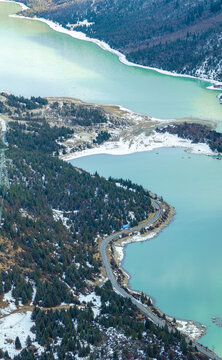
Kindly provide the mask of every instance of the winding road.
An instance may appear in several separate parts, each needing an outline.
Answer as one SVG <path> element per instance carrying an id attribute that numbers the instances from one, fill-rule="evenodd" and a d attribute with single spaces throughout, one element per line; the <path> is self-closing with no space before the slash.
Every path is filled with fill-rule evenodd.
<path id="1" fill-rule="evenodd" d="M 120 230 L 120 231 L 109 236 L 102 241 L 100 245 L 100 252 L 102 259 L 103 264 L 107 274 L 108 279 L 111 281 L 113 289 L 117 292 L 122 296 L 126 298 L 130 298 L 133 304 L 158 326 L 163 327 L 165 326 L 165 321 L 161 319 L 147 308 L 143 306 L 141 302 L 128 293 L 117 283 L 116 279 L 113 274 L 110 263 L 107 257 L 106 249 L 108 245 L 112 240 L 117 239 L 123 234 L 129 234 L 134 231 L 138 231 L 147 226 L 151 225 L 157 221 L 161 217 L 163 210 L 160 203 L 152 199 L 152 204 L 155 209 L 155 214 L 151 219 L 144 222 L 132 228 Z M 199 351 L 210 359 L 221 360 L 221 358 L 212 352 L 195 341 L 193 343 Z M 169 328 L 172 332 L 174 329 L 167 324 Z M 187 338 L 187 342 L 191 339 Z"/>

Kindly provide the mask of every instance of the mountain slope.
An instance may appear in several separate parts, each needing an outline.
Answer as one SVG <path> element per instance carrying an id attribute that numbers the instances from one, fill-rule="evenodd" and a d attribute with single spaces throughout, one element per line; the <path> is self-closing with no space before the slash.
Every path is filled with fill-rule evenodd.
<path id="1" fill-rule="evenodd" d="M 128 221 L 132 226 L 153 212 L 149 192 L 128 180 L 104 179 L 97 174 L 91 175 L 57 158 L 55 154 L 62 149 L 61 141 L 73 134 L 71 129 L 63 127 L 50 126 L 41 118 L 32 119 L 28 114 L 20 121 L 10 121 L 7 135 L 8 145 L 6 152 L 10 187 L 7 191 L 0 185 L 0 201 L 3 212 L 0 234 L 0 330 L 0 358 L 11 359 L 15 353 L 15 360 L 51 359 L 72 360 L 78 358 L 112 360 L 140 359 L 155 358 L 161 360 L 179 359 L 190 360 L 205 359 L 194 349 L 192 342 L 188 345 L 179 331 L 169 332 L 167 325 L 162 329 L 156 326 L 141 314 L 130 299 L 125 299 L 114 292 L 110 282 L 106 281 L 98 248 L 101 239 L 107 234 L 117 230 Z M 8 95 L 0 108 L 1 116 L 20 114 L 27 108 L 39 111 L 48 100 L 39 98 L 26 99 Z M 25 319 L 26 325 L 23 331 L 17 329 L 20 315 Z M 150 306 L 149 299 L 142 294 L 140 300 Z"/>
<path id="2" fill-rule="evenodd" d="M 172 71 L 219 80 L 222 80 L 222 0 L 160 0 L 156 1 L 150 0 L 141 0 L 129 1 L 125 0 L 69 1 L 57 1 L 38 3 L 34 0 L 30 4 L 33 9 L 25 13 L 30 15 L 34 13 L 38 16 L 48 18 L 65 26 L 86 20 L 92 25 L 84 25 L 78 26 L 74 29 L 85 32 L 89 36 L 103 40 L 113 48 L 118 49 L 126 55 L 128 59 L 136 63 Z"/>

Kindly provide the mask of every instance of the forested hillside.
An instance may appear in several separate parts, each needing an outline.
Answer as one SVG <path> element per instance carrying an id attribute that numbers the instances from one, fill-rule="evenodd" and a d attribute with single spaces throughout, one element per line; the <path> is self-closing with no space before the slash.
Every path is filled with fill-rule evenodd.
<path id="1" fill-rule="evenodd" d="M 14 122 L 9 123 L 7 161 L 10 187 L 6 193 L 0 187 L 0 196 L 4 198 L 2 224 L 0 231 L 0 294 L 1 301 L 0 314 L 1 325 L 10 321 L 10 311 L 5 317 L 5 307 L 8 301 L 15 315 L 28 316 L 31 310 L 32 327 L 18 333 L 12 338 L 11 332 L 17 324 L 2 330 L 1 336 L 6 337 L 4 351 L 0 350 L 0 356 L 6 359 L 13 358 L 11 349 L 14 347 L 17 360 L 46 359 L 56 359 L 65 360 L 78 358 L 93 359 L 146 359 L 150 358 L 165 359 L 199 359 L 198 354 L 192 346 L 187 344 L 184 338 L 177 330 L 173 333 L 169 333 L 168 328 L 160 329 L 140 314 L 131 301 L 121 297 L 113 291 L 111 285 L 101 274 L 101 260 L 99 255 L 98 246 L 101 237 L 119 229 L 126 221 L 133 225 L 146 218 L 152 210 L 149 192 L 129 181 L 117 180 L 112 179 L 106 180 L 97 174 L 91 175 L 53 156 L 60 146 L 57 142 L 59 138 L 71 135 L 72 130 L 55 127 L 51 128 L 44 122 L 29 121 L 21 124 Z M 28 334 L 26 341 L 21 341 L 19 337 L 24 337 L 24 331 Z M 29 105 L 33 106 L 37 99 L 32 99 Z"/>
<path id="2" fill-rule="evenodd" d="M 222 153 L 222 135 L 221 133 L 214 130 L 211 130 L 205 125 L 190 123 L 191 124 L 186 123 L 182 123 L 178 124 L 168 125 L 162 128 L 156 130 L 159 132 L 165 133 L 166 132 L 174 135 L 178 135 L 180 138 L 187 139 L 191 140 L 194 143 L 204 143 L 208 144 L 211 150 L 215 152 L 215 154 L 220 153 Z"/>
<path id="3" fill-rule="evenodd" d="M 55 0 L 51 2 L 45 1 L 41 2 L 25 0 L 33 9 L 25 13 L 33 16 L 33 10 L 36 15 L 50 19 L 70 28 L 68 24 L 76 24 L 80 21 L 87 20 L 91 25 L 76 26 L 74 30 L 81 30 L 91 37 L 97 38 L 105 41 L 113 48 L 119 50 L 125 54 L 128 60 L 144 65 L 161 68 L 167 70 L 209 78 L 222 81 L 222 0 L 135 0 L 100 0 L 94 1 L 90 0 L 74 1 L 67 0 L 60 2 Z"/>

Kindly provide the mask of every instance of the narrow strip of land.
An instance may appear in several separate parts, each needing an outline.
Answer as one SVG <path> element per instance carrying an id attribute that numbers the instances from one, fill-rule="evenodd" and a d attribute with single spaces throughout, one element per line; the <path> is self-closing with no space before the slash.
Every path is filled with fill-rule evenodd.
<path id="1" fill-rule="evenodd" d="M 130 298 L 133 304 L 137 306 L 137 308 L 141 311 L 158 326 L 163 327 L 165 326 L 165 321 L 161 319 L 150 310 L 148 308 L 144 307 L 142 303 L 135 298 L 130 294 L 125 291 L 118 283 L 113 274 L 109 260 L 108 261 L 106 250 L 108 245 L 112 240 L 117 239 L 123 234 L 127 235 L 135 231 L 139 231 L 147 226 L 154 224 L 161 216 L 163 212 L 160 202 L 153 200 L 152 201 L 155 211 L 155 213 L 152 219 L 146 221 L 133 228 L 124 229 L 116 233 L 109 236 L 102 241 L 100 245 L 100 252 L 105 270 L 108 278 L 111 282 L 114 290 L 118 292 L 122 296 L 126 298 Z M 193 344 L 196 346 L 197 350 L 211 359 L 220 360 L 221 358 L 209 350 L 193 340 Z M 173 328 L 169 327 L 170 332 L 175 330 Z"/>

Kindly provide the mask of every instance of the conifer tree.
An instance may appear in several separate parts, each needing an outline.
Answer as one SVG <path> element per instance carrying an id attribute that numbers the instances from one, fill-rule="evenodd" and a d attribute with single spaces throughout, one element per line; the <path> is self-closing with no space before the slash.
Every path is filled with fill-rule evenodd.
<path id="1" fill-rule="evenodd" d="M 17 336 L 15 340 L 15 347 L 17 350 L 21 349 L 21 343 L 19 337 Z"/>

